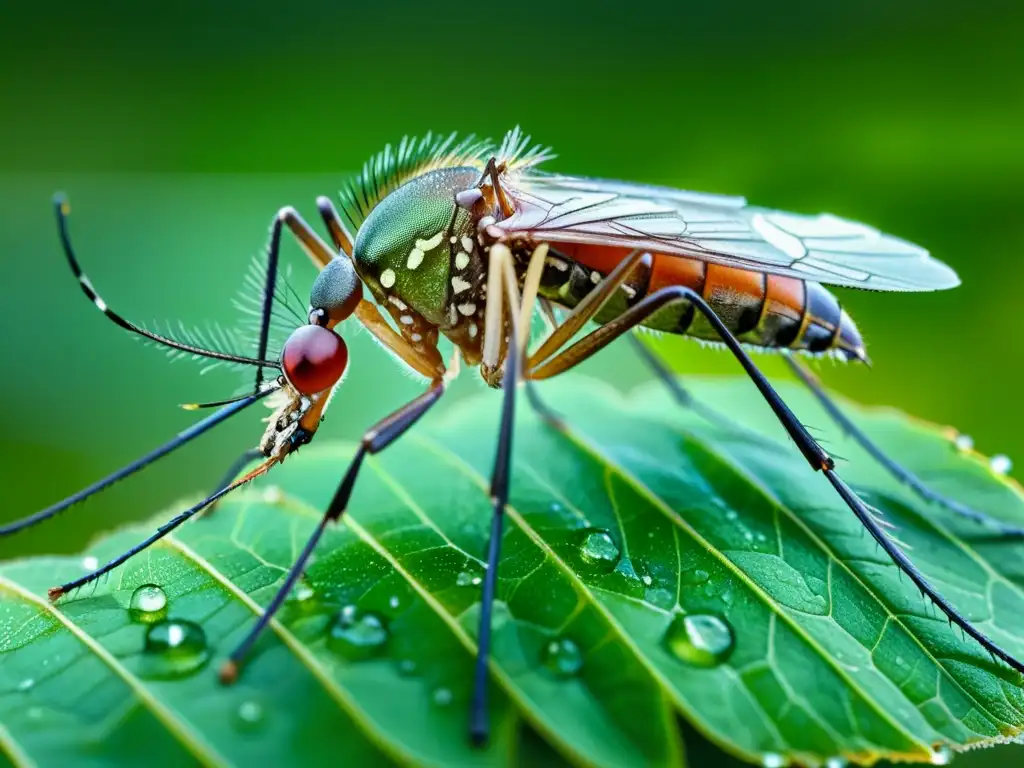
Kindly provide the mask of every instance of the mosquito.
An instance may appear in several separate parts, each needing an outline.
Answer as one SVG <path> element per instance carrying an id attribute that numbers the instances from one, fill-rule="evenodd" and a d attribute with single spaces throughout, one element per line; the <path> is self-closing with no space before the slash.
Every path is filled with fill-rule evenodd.
<path id="1" fill-rule="evenodd" d="M 748 348 L 768 348 L 868 363 L 865 346 L 855 324 L 823 284 L 883 291 L 933 291 L 958 286 L 957 274 L 920 247 L 830 214 L 807 216 L 751 206 L 743 198 L 550 173 L 538 168 L 554 156 L 515 128 L 499 144 L 454 136 L 406 140 L 377 154 L 340 192 L 340 211 L 324 196 L 316 200 L 330 245 L 289 206 L 274 216 L 264 265 L 255 355 L 237 354 L 185 335 L 155 332 L 127 320 L 108 306 L 80 267 L 68 233 L 69 204 L 59 195 L 55 201 L 60 238 L 67 261 L 85 295 L 114 323 L 178 354 L 254 368 L 252 390 L 240 397 L 192 406 L 218 409 L 166 443 L 109 476 L 43 510 L 0 528 L 7 535 L 52 517 L 174 451 L 262 399 L 271 397 L 275 410 L 257 447 L 243 454 L 214 493 L 162 525 L 152 536 L 85 576 L 49 590 L 53 601 L 111 571 L 238 487 L 262 475 L 312 439 L 350 362 L 340 326 L 354 318 L 407 367 L 428 382 L 424 392 L 367 429 L 321 520 L 265 611 L 219 669 L 222 683 L 236 681 L 246 655 L 301 576 L 326 527 L 342 519 L 364 458 L 390 446 L 440 401 L 461 363 L 474 367 L 503 397 L 490 490 L 492 520 L 483 585 L 468 737 L 478 746 L 488 741 L 488 661 L 505 507 L 508 502 L 516 388 L 525 382 L 529 404 L 556 430 L 563 422 L 540 400 L 531 383 L 563 374 L 619 338 L 641 327 L 711 341 L 726 347 L 742 366 L 813 470 L 822 472 L 854 515 L 900 569 L 949 619 L 993 655 L 1024 674 L 1024 664 L 984 635 L 926 580 L 871 510 L 838 476 L 834 462 L 787 406 L 748 354 Z M 305 317 L 300 316 L 278 354 L 269 354 L 270 329 L 281 298 L 279 251 L 285 227 L 320 270 L 312 286 Z M 817 380 L 794 355 L 786 360 L 840 426 L 884 467 L 924 499 L 1011 536 L 1023 532 L 935 492 L 884 453 L 829 398 Z M 699 407 L 655 355 L 641 344 L 642 357 L 686 407 Z M 549 321 L 550 333 L 530 351 L 530 324 L 537 310 Z M 447 366 L 438 347 L 442 334 L 456 353 Z M 260 464 L 237 476 L 256 457 Z"/>

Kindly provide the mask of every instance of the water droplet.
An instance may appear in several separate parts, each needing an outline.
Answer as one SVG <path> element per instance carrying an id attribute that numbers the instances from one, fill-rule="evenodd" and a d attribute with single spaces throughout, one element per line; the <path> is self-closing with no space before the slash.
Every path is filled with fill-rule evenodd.
<path id="1" fill-rule="evenodd" d="M 953 761 L 954 754 L 951 748 L 947 745 L 943 744 L 933 745 L 933 751 L 930 760 L 931 764 L 936 765 L 948 765 Z"/>
<path id="2" fill-rule="evenodd" d="M 461 587 L 472 586 L 479 586 L 482 582 L 482 577 L 479 575 L 471 573 L 467 571 L 461 571 L 456 578 L 456 585 Z"/>
<path id="3" fill-rule="evenodd" d="M 683 573 L 682 580 L 683 584 L 688 585 L 698 585 L 703 584 L 709 580 L 709 574 L 706 570 L 698 569 Z"/>
<path id="4" fill-rule="evenodd" d="M 283 493 L 280 487 L 275 485 L 271 485 L 264 489 L 263 496 L 263 501 L 270 504 L 277 504 L 282 502 L 284 497 Z"/>
<path id="5" fill-rule="evenodd" d="M 35 680 L 31 678 L 26 678 L 21 681 L 18 685 L 17 690 L 21 692 L 26 692 L 32 688 L 35 684 Z"/>
<path id="6" fill-rule="evenodd" d="M 310 600 L 315 594 L 314 588 L 305 583 L 300 581 L 294 586 L 290 595 L 291 599 L 298 602 L 304 602 Z"/>
<path id="7" fill-rule="evenodd" d="M 552 512 L 558 512 L 562 510 L 562 506 L 560 503 L 556 502 L 552 502 L 551 506 L 550 508 Z"/>
<path id="8" fill-rule="evenodd" d="M 252 730 L 258 726 L 264 721 L 266 713 L 263 705 L 259 702 L 255 700 L 246 700 L 239 705 L 235 715 L 236 724 L 242 730 Z"/>
<path id="9" fill-rule="evenodd" d="M 153 584 L 147 584 L 139 587 L 132 594 L 129 605 L 130 615 L 133 621 L 144 623 L 153 623 L 161 620 L 166 617 L 168 601 L 166 594 L 161 587 Z"/>
<path id="10" fill-rule="evenodd" d="M 92 555 L 83 557 L 82 561 L 82 566 L 85 570 L 89 571 L 93 571 L 97 569 L 99 564 L 98 558 Z"/>
<path id="11" fill-rule="evenodd" d="M 352 604 L 343 608 L 330 628 L 327 644 L 330 649 L 352 660 L 371 658 L 382 649 L 389 636 L 385 621 L 377 614 L 359 609 Z"/>
<path id="12" fill-rule="evenodd" d="M 577 644 L 569 638 L 557 638 L 550 641 L 544 648 L 541 655 L 544 666 L 557 677 L 567 678 L 577 675 L 583 667 L 583 655 Z"/>
<path id="13" fill-rule="evenodd" d="M 962 452 L 970 451 L 974 446 L 974 440 L 970 435 L 964 434 L 958 434 L 954 441 L 954 444 L 957 449 Z"/>
<path id="14" fill-rule="evenodd" d="M 1003 454 L 998 454 L 993 456 L 992 456 L 989 462 L 990 469 L 996 474 L 1003 475 L 1007 474 L 1012 468 L 1012 462 L 1010 458 Z"/>
<path id="15" fill-rule="evenodd" d="M 725 514 L 726 520 L 731 521 L 735 521 L 738 517 L 738 513 L 732 509 L 728 509 Z"/>
<path id="16" fill-rule="evenodd" d="M 604 574 L 609 573 L 614 570 L 620 559 L 620 550 L 607 530 L 599 529 L 585 529 L 580 532 L 579 552 L 582 561 L 596 572 Z"/>
<path id="17" fill-rule="evenodd" d="M 392 595 L 389 600 L 389 607 L 393 609 L 397 609 L 400 605 L 400 598 L 396 595 Z"/>
<path id="18" fill-rule="evenodd" d="M 453 696 L 451 690 L 444 687 L 439 687 L 433 693 L 432 698 L 435 704 L 439 706 L 447 706 L 452 702 Z"/>
<path id="19" fill-rule="evenodd" d="M 762 756 L 761 765 L 765 768 L 781 768 L 786 764 L 784 759 L 781 755 L 774 753 L 767 753 Z"/>
<path id="20" fill-rule="evenodd" d="M 827 758 L 824 764 L 824 768 L 846 768 L 848 765 L 848 761 L 846 758 L 839 756 L 835 756 Z"/>
<path id="21" fill-rule="evenodd" d="M 209 656 L 205 633 L 198 624 L 185 620 L 165 620 L 151 625 L 146 632 L 141 674 L 145 677 L 161 679 L 177 678 L 197 671 L 208 660 Z"/>
<path id="22" fill-rule="evenodd" d="M 644 600 L 654 606 L 666 610 L 672 608 L 675 603 L 675 597 L 673 593 L 666 589 L 660 588 L 652 588 L 645 591 Z"/>
<path id="23" fill-rule="evenodd" d="M 398 662 L 398 671 L 400 675 L 407 677 L 415 675 L 418 670 L 416 662 L 411 659 L 403 659 Z"/>
<path id="24" fill-rule="evenodd" d="M 726 661 L 735 647 L 735 639 L 732 628 L 723 618 L 709 614 L 676 615 L 667 630 L 663 642 L 668 651 L 677 659 L 692 666 L 708 668 L 716 667 Z"/>

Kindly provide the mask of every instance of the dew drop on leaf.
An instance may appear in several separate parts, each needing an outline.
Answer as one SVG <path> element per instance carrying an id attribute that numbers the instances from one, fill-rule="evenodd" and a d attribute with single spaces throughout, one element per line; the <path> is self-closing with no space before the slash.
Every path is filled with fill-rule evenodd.
<path id="1" fill-rule="evenodd" d="M 17 685 L 17 690 L 21 692 L 26 692 L 32 688 L 35 684 L 35 680 L 32 678 L 25 678 Z"/>
<path id="2" fill-rule="evenodd" d="M 433 693 L 432 698 L 435 704 L 439 706 L 447 706 L 452 702 L 453 696 L 450 689 L 443 687 L 438 687 Z"/>
<path id="3" fill-rule="evenodd" d="M 767 753 L 762 756 L 761 765 L 765 768 L 781 768 L 786 764 L 784 758 L 780 755 L 776 753 Z"/>
<path id="4" fill-rule="evenodd" d="M 82 566 L 85 570 L 90 571 L 97 569 L 99 562 L 98 558 L 92 555 L 83 557 L 82 562 Z"/>
<path id="5" fill-rule="evenodd" d="M 1012 468 L 1012 462 L 1010 458 L 1003 454 L 999 454 L 992 456 L 989 462 L 990 469 L 997 475 L 1006 475 Z"/>
<path id="6" fill-rule="evenodd" d="M 351 660 L 365 659 L 374 656 L 381 650 L 388 639 L 389 635 L 385 622 L 380 616 L 372 612 L 364 611 L 353 605 L 348 605 L 341 610 L 330 627 L 327 644 L 330 649 Z"/>
<path id="7" fill-rule="evenodd" d="M 577 675 L 583 667 L 583 655 L 577 644 L 569 638 L 557 638 L 552 640 L 543 648 L 541 656 L 543 664 L 551 673 L 557 677 L 565 678 Z"/>
<path id="8" fill-rule="evenodd" d="M 399 674 L 404 677 L 410 677 L 416 674 L 418 670 L 416 662 L 411 659 L 403 659 L 399 661 L 397 666 Z"/>
<path id="9" fill-rule="evenodd" d="M 400 605 L 400 598 L 396 595 L 392 595 L 389 600 L 389 607 L 393 609 L 397 609 Z"/>
<path id="10" fill-rule="evenodd" d="M 839 756 L 834 756 L 827 759 L 824 764 L 824 768 L 846 768 L 848 765 L 846 758 Z"/>
<path id="11" fill-rule="evenodd" d="M 673 593 L 666 589 L 662 588 L 653 588 L 645 591 L 644 597 L 645 601 L 658 608 L 665 610 L 672 608 L 675 603 L 675 597 Z"/>
<path id="12" fill-rule="evenodd" d="M 482 576 L 466 571 L 461 571 L 456 578 L 456 585 L 461 587 L 472 586 L 479 586 L 482 582 Z"/>
<path id="13" fill-rule="evenodd" d="M 607 530 L 599 529 L 583 529 L 579 534 L 579 553 L 582 563 L 597 574 L 607 574 L 614 570 L 620 559 L 620 550 Z"/>
<path id="14" fill-rule="evenodd" d="M 941 744 L 934 746 L 930 760 L 931 764 L 936 765 L 947 765 L 951 763 L 954 755 L 952 749 L 947 745 Z"/>
<path id="15" fill-rule="evenodd" d="M 696 570 L 685 572 L 682 576 L 682 580 L 683 584 L 692 586 L 702 584 L 708 581 L 709 577 L 709 573 L 705 570 L 699 569 L 694 569 Z"/>
<path id="16" fill-rule="evenodd" d="M 966 452 L 970 450 L 974 447 L 974 440 L 970 435 L 964 434 L 958 434 L 954 441 L 954 444 L 957 449 L 962 452 Z"/>
<path id="17" fill-rule="evenodd" d="M 188 620 L 165 620 L 151 625 L 146 633 L 141 673 L 144 677 L 160 679 L 170 679 L 184 676 L 193 673 L 203 666 L 210 656 L 205 633 L 199 625 Z"/>
<path id="18" fill-rule="evenodd" d="M 144 623 L 152 623 L 163 620 L 166 616 L 168 601 L 166 594 L 161 587 L 153 584 L 147 584 L 139 587 L 134 591 L 130 599 L 129 612 L 133 621 Z"/>
<path id="19" fill-rule="evenodd" d="M 723 618 L 710 614 L 676 615 L 669 626 L 663 639 L 664 645 L 671 655 L 680 661 L 691 666 L 713 668 L 725 662 L 731 654 L 735 646 L 735 638 L 732 628 Z"/>
<path id="20" fill-rule="evenodd" d="M 253 730 L 263 723 L 266 714 L 264 706 L 259 702 L 255 700 L 245 700 L 238 707 L 235 714 L 235 721 L 240 730 Z"/>

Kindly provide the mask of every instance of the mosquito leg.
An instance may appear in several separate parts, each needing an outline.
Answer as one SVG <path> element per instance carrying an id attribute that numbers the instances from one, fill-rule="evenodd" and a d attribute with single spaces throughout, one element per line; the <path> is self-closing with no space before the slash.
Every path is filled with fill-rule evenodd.
<path id="1" fill-rule="evenodd" d="M 848 418 L 826 392 L 817 377 L 803 364 L 791 356 L 786 355 L 786 360 L 789 366 L 811 391 L 829 415 L 845 433 L 861 446 L 868 454 L 899 481 L 906 485 L 921 498 L 928 502 L 935 503 L 961 516 L 996 529 L 1003 536 L 1024 536 L 1024 528 L 1010 525 L 933 491 L 911 472 L 886 455 L 863 431 Z"/>
<path id="2" fill-rule="evenodd" d="M 219 672 L 220 680 L 227 685 L 233 683 L 237 678 L 241 662 L 253 644 L 272 619 L 304 571 L 307 563 L 328 524 L 340 519 L 346 510 L 358 473 L 366 456 L 378 453 L 400 437 L 441 398 L 446 386 L 445 379 L 439 378 L 433 382 L 428 390 L 379 422 L 363 435 L 360 445 L 323 517 L 289 571 L 284 582 L 260 618 L 223 664 Z"/>
<path id="3" fill-rule="evenodd" d="M 275 463 L 276 459 L 268 459 L 261 466 L 229 485 L 217 491 L 202 501 L 178 515 L 157 529 L 156 533 L 94 571 L 80 578 L 48 590 L 48 595 L 51 601 L 55 601 L 62 596 L 103 576 L 161 539 L 208 506 L 242 485 L 263 474 Z"/>
<path id="4" fill-rule="evenodd" d="M 135 473 L 208 431 L 223 421 L 237 413 L 277 389 L 271 388 L 247 397 L 224 407 L 177 435 L 171 440 L 108 476 L 92 484 L 63 500 L 25 518 L 0 526 L 0 536 L 12 534 L 57 515 L 72 506 L 107 488 L 121 480 Z"/>
<path id="5" fill-rule="evenodd" d="M 503 295 L 508 299 L 510 306 L 511 329 L 502 380 L 503 404 L 494 466 L 491 477 L 490 494 L 492 505 L 492 522 L 488 545 L 486 570 L 482 590 L 473 693 L 470 711 L 469 731 L 472 744 L 483 746 L 489 737 L 489 723 L 487 707 L 488 667 L 490 651 L 493 602 L 496 592 L 505 509 L 508 499 L 516 385 L 520 364 L 519 338 L 520 334 L 518 313 L 521 307 L 510 251 L 504 244 L 497 244 L 491 248 L 485 316 L 484 340 L 503 337 L 506 329 L 503 310 Z"/>
<path id="6" fill-rule="evenodd" d="M 344 225 L 330 199 L 324 196 L 319 196 L 316 202 L 322 219 L 338 252 L 343 253 L 351 258 L 353 254 L 353 238 Z"/>
<path id="7" fill-rule="evenodd" d="M 686 301 L 703 314 L 744 369 L 812 468 L 823 472 L 842 499 L 903 573 L 955 624 L 991 654 L 1001 659 L 1018 672 L 1024 673 L 1024 664 L 992 641 L 965 618 L 930 584 L 900 548 L 884 531 L 868 508 L 835 472 L 833 460 L 818 444 L 777 393 L 721 319 L 699 294 L 683 286 L 670 286 L 658 290 L 631 307 L 619 317 L 600 327 L 572 346 L 527 372 L 533 378 L 548 378 L 570 369 L 636 326 L 656 312 L 671 304 Z"/>

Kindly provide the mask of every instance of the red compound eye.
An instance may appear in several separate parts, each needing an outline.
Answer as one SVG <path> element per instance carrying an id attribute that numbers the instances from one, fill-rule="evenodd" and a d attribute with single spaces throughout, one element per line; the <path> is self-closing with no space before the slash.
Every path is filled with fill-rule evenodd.
<path id="1" fill-rule="evenodd" d="M 333 331 L 317 325 L 306 325 L 298 328 L 286 341 L 282 355 L 282 365 L 285 376 L 295 389 L 305 395 L 312 395 L 328 389 L 338 382 L 347 367 L 348 359 L 347 347 L 341 337 Z"/>

